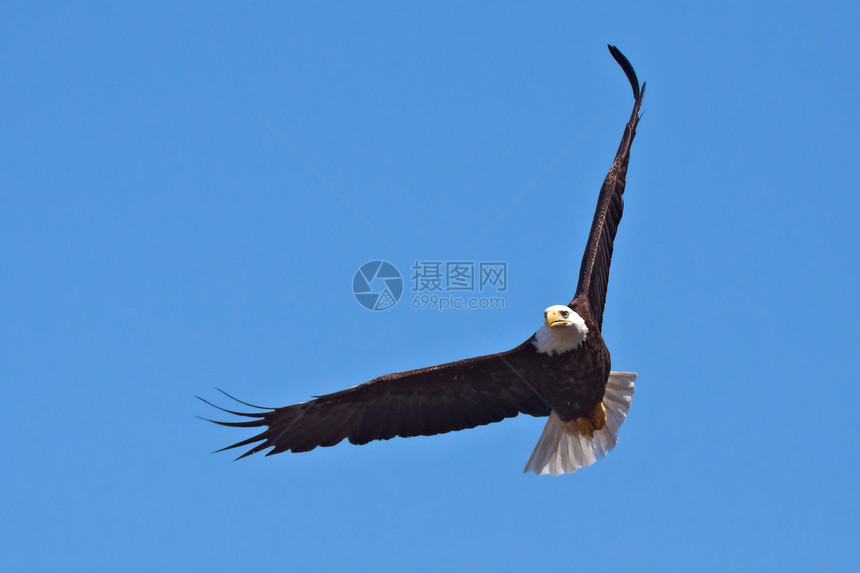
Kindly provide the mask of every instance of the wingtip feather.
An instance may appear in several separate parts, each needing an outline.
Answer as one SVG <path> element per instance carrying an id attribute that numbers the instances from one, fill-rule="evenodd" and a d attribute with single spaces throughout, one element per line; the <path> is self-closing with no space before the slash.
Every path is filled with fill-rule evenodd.
<path id="1" fill-rule="evenodd" d="M 210 406 L 215 408 L 226 413 L 238 416 L 258 418 L 262 415 L 258 413 L 245 413 L 226 409 L 215 404 L 199 396 L 194 396 L 199 400 Z"/>
<path id="2" fill-rule="evenodd" d="M 223 390 L 217 387 L 214 388 L 229 398 L 237 402 L 250 407 L 262 410 L 273 410 L 276 408 L 270 407 L 264 407 L 252 404 L 239 399 L 235 397 Z"/>
<path id="3" fill-rule="evenodd" d="M 608 44 L 609 51 L 618 64 L 621 66 L 625 73 L 632 88 L 635 100 L 637 104 L 641 103 L 644 92 L 644 83 L 640 86 L 636 73 L 632 65 L 624 55 L 616 46 Z"/>

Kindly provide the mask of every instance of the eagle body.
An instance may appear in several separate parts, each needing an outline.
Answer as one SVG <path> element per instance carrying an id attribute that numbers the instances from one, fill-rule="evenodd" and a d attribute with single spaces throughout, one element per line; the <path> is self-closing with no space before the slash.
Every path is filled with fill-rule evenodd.
<path id="1" fill-rule="evenodd" d="M 549 354 L 538 352 L 540 361 L 544 366 L 543 376 L 534 376 L 535 390 L 540 393 L 562 421 L 568 422 L 587 415 L 602 400 L 611 369 L 610 354 L 587 307 L 581 300 L 575 300 L 568 306 L 582 318 L 588 330 L 584 340 L 576 347 L 565 352 Z"/>
<path id="2" fill-rule="evenodd" d="M 610 355 L 601 334 L 613 244 L 623 211 L 623 200 L 630 149 L 636 132 L 645 84 L 640 85 L 630 62 L 612 45 L 610 51 L 625 73 L 633 89 L 634 106 L 613 162 L 601 188 L 573 299 L 567 305 L 553 305 L 544 310 L 544 322 L 526 342 L 510 350 L 409 371 L 387 374 L 360 385 L 281 408 L 264 408 L 233 399 L 257 411 L 243 412 L 214 407 L 243 419 L 239 421 L 214 421 L 223 426 L 259 429 L 257 434 L 222 449 L 251 446 L 240 458 L 267 450 L 266 455 L 288 452 L 305 452 L 318 447 L 332 446 L 346 440 L 356 445 L 396 437 L 429 436 L 494 423 L 521 413 L 548 419 L 525 470 L 554 475 L 573 472 L 596 461 L 616 446 L 619 428 L 627 416 L 634 390 L 635 373 L 612 372 Z"/>

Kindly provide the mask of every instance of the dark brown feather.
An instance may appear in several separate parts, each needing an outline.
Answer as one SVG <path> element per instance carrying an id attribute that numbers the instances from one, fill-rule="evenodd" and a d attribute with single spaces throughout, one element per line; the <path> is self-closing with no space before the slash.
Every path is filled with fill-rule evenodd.
<path id="1" fill-rule="evenodd" d="M 623 212 L 623 197 L 631 146 L 639 119 L 640 108 L 645 91 L 645 83 L 640 87 L 635 72 L 627 59 L 613 46 L 609 46 L 610 52 L 625 72 L 633 89 L 635 102 L 630 118 L 626 126 L 615 158 L 602 186 L 597 205 L 588 241 L 584 253 L 575 297 L 586 297 L 589 303 L 592 316 L 598 327 L 602 328 L 603 315 L 609 278 L 609 271 L 615 237 Z"/>
<path id="2" fill-rule="evenodd" d="M 320 397 L 308 402 L 254 413 L 230 412 L 242 416 L 256 419 L 244 422 L 216 422 L 224 426 L 268 427 L 255 436 L 229 446 L 225 450 L 262 441 L 240 457 L 272 448 L 268 455 L 285 451 L 302 452 L 321 446 L 332 446 L 347 438 L 353 445 L 400 436 L 434 435 L 492 423 L 522 413 L 538 416 L 548 416 L 551 408 L 529 385 L 523 376 L 537 355 L 530 340 L 513 350 L 412 371 L 389 374 L 353 388 Z"/>

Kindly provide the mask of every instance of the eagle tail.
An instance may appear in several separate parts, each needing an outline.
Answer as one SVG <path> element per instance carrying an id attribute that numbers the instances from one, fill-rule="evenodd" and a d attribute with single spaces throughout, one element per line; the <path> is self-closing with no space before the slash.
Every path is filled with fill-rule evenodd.
<path id="1" fill-rule="evenodd" d="M 626 417 L 632 401 L 637 374 L 628 372 L 611 372 L 606 388 L 603 401 L 606 411 L 606 425 L 600 430 L 595 431 L 592 438 L 567 429 L 555 413 L 551 413 L 538 442 L 523 472 L 532 471 L 540 475 L 550 474 L 555 476 L 576 471 L 592 464 L 615 447 L 619 429 Z"/>

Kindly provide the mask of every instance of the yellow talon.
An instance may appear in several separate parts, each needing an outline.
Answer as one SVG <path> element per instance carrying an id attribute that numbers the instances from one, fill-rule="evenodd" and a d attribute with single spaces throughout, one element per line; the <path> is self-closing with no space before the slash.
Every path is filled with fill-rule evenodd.
<path id="1" fill-rule="evenodd" d="M 601 402 L 597 404 L 592 412 L 592 419 L 593 425 L 595 430 L 600 430 L 604 428 L 606 424 L 606 410 L 604 404 Z"/>
<path id="2" fill-rule="evenodd" d="M 578 433 L 589 438 L 593 437 L 595 431 L 603 429 L 606 424 L 606 409 L 601 401 L 593 409 L 589 417 L 580 417 L 571 422 L 564 423 L 562 426 L 565 432 L 569 434 L 573 434 Z"/>
<path id="3" fill-rule="evenodd" d="M 593 433 L 595 428 L 591 420 L 587 418 L 581 417 L 576 419 L 576 425 L 579 432 L 583 435 L 589 437 L 593 437 Z"/>

